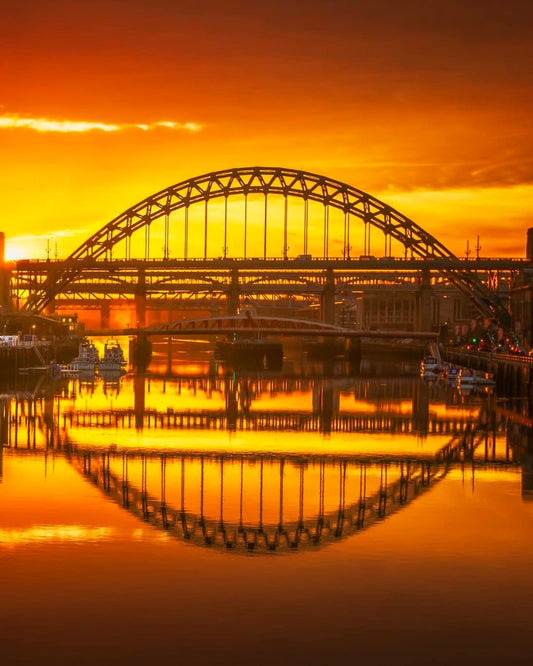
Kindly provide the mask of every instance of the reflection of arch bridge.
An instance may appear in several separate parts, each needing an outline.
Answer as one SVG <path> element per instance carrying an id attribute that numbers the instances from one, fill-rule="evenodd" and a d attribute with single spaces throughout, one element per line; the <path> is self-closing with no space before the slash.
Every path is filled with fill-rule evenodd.
<path id="1" fill-rule="evenodd" d="M 66 445 L 65 453 L 73 466 L 111 499 L 137 517 L 175 537 L 196 545 L 221 548 L 232 551 L 281 551 L 324 546 L 369 528 L 405 507 L 444 478 L 454 461 L 471 460 L 476 449 L 484 439 L 484 433 L 470 433 L 468 437 L 454 436 L 440 454 L 433 458 L 427 457 L 297 455 L 252 453 L 234 454 L 195 452 L 167 453 L 132 450 L 86 450 L 71 442 Z"/>
<path id="2" fill-rule="evenodd" d="M 421 460 L 391 461 L 368 458 L 341 459 L 237 454 L 231 456 L 188 453 L 181 456 L 107 452 L 83 452 L 75 447 L 66 453 L 72 465 L 115 502 L 142 520 L 192 544 L 238 551 L 281 551 L 323 546 L 371 527 L 409 504 L 444 477 L 448 468 L 448 464 Z M 171 493 L 168 477 L 173 465 L 178 484 Z M 133 468 L 137 462 L 138 485 L 132 483 Z M 188 473 L 194 478 L 192 491 L 187 491 Z"/>
<path id="3" fill-rule="evenodd" d="M 253 550 L 282 551 L 324 545 L 352 535 L 375 524 L 401 509 L 435 485 L 455 463 L 510 465 L 509 451 L 497 452 L 488 414 L 481 411 L 479 428 L 473 424 L 449 437 L 449 441 L 434 455 L 314 454 L 177 450 L 168 448 L 164 451 L 129 447 L 86 446 L 76 441 L 77 434 L 60 429 L 45 403 L 44 420 L 38 418 L 37 405 L 28 399 L 26 408 L 11 412 L 7 401 L 0 420 L 3 442 L 20 454 L 64 454 L 74 467 L 113 500 L 139 518 L 175 537 L 191 543 L 233 551 Z M 36 438 L 36 426 L 46 432 L 46 439 Z"/>
<path id="4" fill-rule="evenodd" d="M 189 451 L 148 451 L 144 449 L 86 448 L 67 437 L 60 446 L 74 467 L 116 503 L 147 523 L 189 543 L 237 552 L 260 551 L 272 552 L 324 546 L 369 528 L 405 507 L 440 481 L 454 463 L 474 462 L 476 454 L 484 448 L 484 461 L 509 465 L 509 458 L 497 459 L 494 442 L 490 445 L 486 411 L 482 410 L 479 425 L 468 423 L 462 432 L 457 432 L 433 455 L 290 454 Z"/>
<path id="5" fill-rule="evenodd" d="M 487 263 L 460 261 L 442 243 L 404 215 L 369 194 L 337 180 L 307 172 L 281 168 L 249 167 L 215 172 L 192 178 L 167 188 L 137 203 L 96 232 L 63 262 L 17 262 L 12 291 L 25 310 L 39 311 L 55 302 L 109 304 L 110 299 L 130 298 L 137 308 L 137 320 L 143 323 L 148 299 L 165 305 L 177 299 L 191 299 L 201 294 L 211 299 L 225 295 L 229 313 L 236 313 L 241 297 L 282 295 L 291 297 L 316 296 L 321 298 L 323 320 L 332 323 L 335 297 L 351 293 L 363 284 L 414 284 L 419 294 L 419 326 L 428 328 L 430 274 L 438 275 L 452 282 L 486 315 L 507 323 L 509 315 L 496 296 L 494 276 L 501 270 L 509 272 L 519 267 L 519 262 L 491 261 Z M 377 260 L 373 232 L 380 232 L 384 258 Z M 154 260 L 154 242 L 163 248 L 161 260 Z M 358 230 L 363 241 L 359 253 L 353 251 Z M 289 201 L 298 203 L 298 212 L 289 214 Z M 397 247 L 404 262 L 392 260 Z M 238 209 L 229 205 L 229 199 L 239 201 Z M 484 269 L 487 280 L 478 279 Z"/>

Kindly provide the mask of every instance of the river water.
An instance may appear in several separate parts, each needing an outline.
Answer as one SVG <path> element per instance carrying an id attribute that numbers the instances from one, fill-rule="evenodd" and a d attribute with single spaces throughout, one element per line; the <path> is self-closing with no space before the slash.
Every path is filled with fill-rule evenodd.
<path id="1" fill-rule="evenodd" d="M 526 399 L 423 381 L 412 361 L 365 359 L 358 369 L 288 359 L 280 372 L 239 371 L 215 365 L 208 347 L 176 346 L 170 376 L 162 352 L 144 375 L 25 379 L 2 387 L 0 425 L 2 441 L 0 507 L 1 654 L 4 664 L 297 664 L 301 663 L 428 664 L 529 664 L 533 658 L 530 629 L 533 616 L 533 490 L 531 417 Z"/>

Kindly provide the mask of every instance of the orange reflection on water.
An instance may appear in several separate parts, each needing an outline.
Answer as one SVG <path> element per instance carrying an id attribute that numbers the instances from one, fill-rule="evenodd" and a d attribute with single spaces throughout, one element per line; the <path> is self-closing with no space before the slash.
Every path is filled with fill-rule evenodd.
<path id="1" fill-rule="evenodd" d="M 451 435 L 433 435 L 429 437 L 422 433 L 383 433 L 375 432 L 341 433 L 330 433 L 289 431 L 274 433 L 273 431 L 239 430 L 232 432 L 208 430 L 181 429 L 177 430 L 151 429 L 126 431 L 112 428 L 99 431 L 98 437 L 94 437 L 94 428 L 84 428 L 80 427 L 69 431 L 69 437 L 76 447 L 95 449 L 113 447 L 121 451 L 142 448 L 147 451 L 162 451 L 167 450 L 187 452 L 191 451 L 220 453 L 265 452 L 277 453 L 333 455 L 383 454 L 398 455 L 416 454 L 433 455 L 450 441 Z"/>
<path id="2" fill-rule="evenodd" d="M 45 542 L 60 543 L 69 541 L 72 542 L 80 542 L 99 541 L 110 538 L 114 532 L 111 527 L 86 527 L 79 525 L 36 525 L 32 527 L 24 529 L 6 529 L 0 528 L 0 547 L 14 548 L 19 545 L 35 544 Z"/>

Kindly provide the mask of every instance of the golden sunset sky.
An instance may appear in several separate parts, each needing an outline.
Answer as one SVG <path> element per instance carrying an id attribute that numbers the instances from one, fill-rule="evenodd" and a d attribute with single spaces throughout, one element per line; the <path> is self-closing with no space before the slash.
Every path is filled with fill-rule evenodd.
<path id="1" fill-rule="evenodd" d="M 327 175 L 369 192 L 407 215 L 462 257 L 468 240 L 472 249 L 480 236 L 481 256 L 524 256 L 526 229 L 533 225 L 533 4 L 528 0 L 463 0 L 274 0 L 264 3 L 238 1 L 134 0 L 26 0 L 2 5 L 0 77 L 0 185 L 3 205 L 1 229 L 6 233 L 8 257 L 45 257 L 48 240 L 62 259 L 117 214 L 156 191 L 201 173 L 241 166 L 283 166 Z"/>

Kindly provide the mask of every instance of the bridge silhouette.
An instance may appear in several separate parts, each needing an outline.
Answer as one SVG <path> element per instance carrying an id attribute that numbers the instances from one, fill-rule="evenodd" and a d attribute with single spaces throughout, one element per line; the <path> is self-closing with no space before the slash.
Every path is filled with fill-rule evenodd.
<path id="1" fill-rule="evenodd" d="M 184 452 L 88 447 L 70 438 L 54 449 L 56 455 L 62 455 L 77 472 L 110 500 L 143 522 L 189 544 L 236 553 L 272 553 L 293 552 L 324 547 L 372 528 L 407 507 L 432 489 L 453 469 L 467 465 L 473 469 L 476 451 L 486 439 L 487 430 L 473 428 L 455 435 L 434 455 L 393 455 L 357 454 L 351 455 L 242 453 Z M 518 463 L 505 458 L 484 455 L 475 462 L 477 469 L 516 468 Z M 41 455 L 46 452 L 25 448 L 10 450 L 17 455 Z"/>
<path id="2" fill-rule="evenodd" d="M 398 211 L 365 192 L 325 176 L 286 168 L 257 166 L 218 171 L 191 178 L 153 194 L 120 214 L 91 236 L 64 261 L 35 262 L 19 261 L 13 269 L 11 291 L 23 311 L 38 312 L 60 305 L 100 305 L 104 324 L 110 304 L 127 298 L 135 305 L 137 319 L 143 327 L 147 306 L 167 308 L 178 301 L 188 304 L 200 297 L 207 303 L 224 298 L 228 314 L 236 314 L 243 299 L 272 297 L 319 298 L 322 321 L 333 324 L 335 299 L 347 297 L 359 288 L 371 289 L 376 285 L 401 286 L 415 297 L 419 330 L 431 330 L 430 304 L 432 281 L 444 280 L 454 285 L 484 316 L 509 325 L 509 313 L 497 294 L 498 275 L 510 280 L 526 263 L 516 260 L 462 261 L 433 236 Z M 150 233 L 164 242 L 161 259 L 155 259 Z M 381 237 L 385 256 L 377 258 L 373 234 L 376 230 Z M 228 204 L 236 199 L 242 203 L 242 215 L 237 216 Z M 359 254 L 352 252 L 357 232 L 364 239 Z M 299 202 L 299 214 L 289 213 L 288 199 Z M 281 255 L 272 257 L 272 249 L 281 240 Z M 216 207 L 217 217 L 213 221 L 209 205 Z M 273 221 L 269 216 L 269 207 L 277 213 L 282 209 Z M 163 223 L 158 236 L 154 231 L 157 223 Z M 398 249 L 403 256 L 395 258 L 392 253 Z M 140 249 L 140 258 L 132 256 Z"/>

